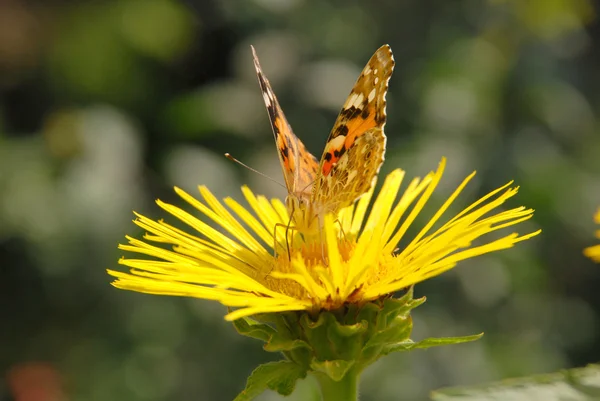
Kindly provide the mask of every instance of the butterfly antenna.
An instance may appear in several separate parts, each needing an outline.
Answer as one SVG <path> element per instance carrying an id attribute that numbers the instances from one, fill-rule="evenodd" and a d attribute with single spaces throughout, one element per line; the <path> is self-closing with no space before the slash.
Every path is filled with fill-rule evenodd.
<path id="1" fill-rule="evenodd" d="M 257 170 L 245 164 L 232 156 L 228 153 L 225 153 L 225 157 L 232 161 L 261 176 L 265 178 L 286 189 L 286 187 L 282 184 L 276 180 Z"/>

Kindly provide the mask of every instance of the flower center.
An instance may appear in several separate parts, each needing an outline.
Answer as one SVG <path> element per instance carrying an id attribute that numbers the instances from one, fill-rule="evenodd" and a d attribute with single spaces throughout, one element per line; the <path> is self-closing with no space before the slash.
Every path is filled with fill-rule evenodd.
<path id="1" fill-rule="evenodd" d="M 346 263 L 351 257 L 356 246 L 356 242 L 350 239 L 339 237 L 336 246 L 337 246 L 341 261 L 341 265 L 334 266 L 330 266 L 327 244 L 321 241 L 310 241 L 306 242 L 298 241 L 298 245 L 291 248 L 290 253 L 284 252 L 278 253 L 274 259 L 272 270 L 265 279 L 265 285 L 275 291 L 281 292 L 287 295 L 302 299 L 312 299 L 305 287 L 292 279 L 286 278 L 273 277 L 274 272 L 285 274 L 309 274 L 316 284 L 320 286 L 325 286 L 324 280 L 329 279 L 332 275 L 332 269 L 346 269 Z M 304 269 L 300 273 L 298 269 Z"/>

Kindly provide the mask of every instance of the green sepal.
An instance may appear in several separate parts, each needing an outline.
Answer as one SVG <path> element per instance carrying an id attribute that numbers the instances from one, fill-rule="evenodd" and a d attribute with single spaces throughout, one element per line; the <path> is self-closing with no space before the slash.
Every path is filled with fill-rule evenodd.
<path id="1" fill-rule="evenodd" d="M 449 345 L 475 341 L 481 338 L 484 333 L 474 335 L 457 337 L 428 338 L 417 342 L 415 342 L 409 339 L 400 343 L 396 344 L 390 348 L 388 353 L 400 351 L 407 351 L 415 349 L 425 349 L 438 346 Z"/>
<path id="2" fill-rule="evenodd" d="M 362 346 L 362 336 L 368 328 L 368 323 L 365 321 L 345 325 L 339 322 L 335 315 L 330 312 L 323 312 L 318 315 L 317 321 L 312 321 L 308 315 L 303 315 L 300 322 L 307 340 L 312 346 L 313 352 L 316 358 L 321 361 L 328 361 L 342 359 L 353 359 Z"/>
<path id="3" fill-rule="evenodd" d="M 308 344 L 298 338 L 298 333 L 295 333 L 290 330 L 289 319 L 292 316 L 285 316 L 277 314 L 264 314 L 262 315 L 257 315 L 253 318 L 245 317 L 238 319 L 233 322 L 234 326 L 239 333 L 246 336 L 262 340 L 267 343 L 263 347 L 266 351 L 273 352 L 279 352 L 290 351 L 299 348 L 311 348 Z M 261 323 L 255 319 L 260 319 L 267 323 Z"/>
<path id="4" fill-rule="evenodd" d="M 299 348 L 303 348 L 310 349 L 310 345 L 305 341 L 301 340 L 294 340 L 286 339 L 275 336 L 273 336 L 269 342 L 262 347 L 267 351 L 272 352 L 281 352 L 292 351 Z"/>
<path id="5" fill-rule="evenodd" d="M 342 380 L 345 375 L 354 365 L 354 361 L 337 360 L 329 361 L 318 361 L 314 360 L 310 366 L 313 371 L 320 372 L 325 374 L 333 380 L 338 381 Z"/>
<path id="6" fill-rule="evenodd" d="M 267 389 L 273 390 L 284 396 L 291 394 L 295 387 L 297 380 L 306 377 L 307 371 L 291 361 L 280 361 L 276 362 L 270 362 L 259 366 L 255 369 L 247 380 L 246 387 L 233 401 L 248 401 L 253 399 Z"/>
<path id="7" fill-rule="evenodd" d="M 383 301 L 383 306 L 380 312 L 377 316 L 376 324 L 368 340 L 363 348 L 361 363 L 363 368 L 369 365 L 384 355 L 388 355 L 390 346 L 409 340 L 412 329 L 412 320 L 410 313 L 412 310 L 425 302 L 426 298 L 413 299 L 413 287 L 410 287 L 402 297 L 396 299 L 390 298 Z"/>
<path id="8" fill-rule="evenodd" d="M 368 341 L 363 350 L 363 356 L 364 362 L 367 366 L 381 357 L 390 353 L 389 348 L 397 343 L 400 343 L 408 341 L 412 330 L 412 319 L 409 315 L 408 317 L 401 319 L 399 317 L 395 318 L 400 321 L 396 324 L 388 329 L 377 333 Z"/>
<path id="9" fill-rule="evenodd" d="M 422 304 L 426 301 L 426 297 L 422 297 L 417 299 L 413 299 L 414 291 L 414 287 L 409 287 L 406 293 L 399 298 L 388 298 L 383 301 L 383 309 L 378 316 L 377 325 L 379 327 L 387 327 L 398 317 L 404 317 L 409 316 L 411 311 Z"/>
<path id="10" fill-rule="evenodd" d="M 267 324 L 260 323 L 253 319 L 247 317 L 243 317 L 233 321 L 234 328 L 241 334 L 249 337 L 258 339 L 263 341 L 268 342 L 272 336 L 276 333 L 275 329 Z"/>

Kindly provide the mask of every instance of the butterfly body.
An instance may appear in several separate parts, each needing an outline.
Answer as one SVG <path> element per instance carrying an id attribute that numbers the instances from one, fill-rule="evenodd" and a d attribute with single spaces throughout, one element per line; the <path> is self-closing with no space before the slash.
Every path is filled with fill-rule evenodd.
<path id="1" fill-rule="evenodd" d="M 323 216 L 327 213 L 337 214 L 342 208 L 349 206 L 372 187 L 384 158 L 386 139 L 383 129 L 386 121 L 385 98 L 394 63 L 390 47 L 385 45 L 376 51 L 362 71 L 339 115 L 328 138 L 320 162 L 315 158 L 293 132 L 283 113 L 269 82 L 262 71 L 256 53 L 252 47 L 254 62 L 265 104 L 271 123 L 288 193 L 286 205 L 293 223 L 294 229 L 304 234 L 319 232 Z"/>

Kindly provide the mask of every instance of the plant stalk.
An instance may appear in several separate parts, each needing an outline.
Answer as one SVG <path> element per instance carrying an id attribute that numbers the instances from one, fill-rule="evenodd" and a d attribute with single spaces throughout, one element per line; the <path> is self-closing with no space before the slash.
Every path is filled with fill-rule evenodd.
<path id="1" fill-rule="evenodd" d="M 322 396 L 322 401 L 358 401 L 358 375 L 353 368 L 345 374 L 341 381 L 335 381 L 325 374 L 313 372 L 313 373 L 320 385 Z"/>

